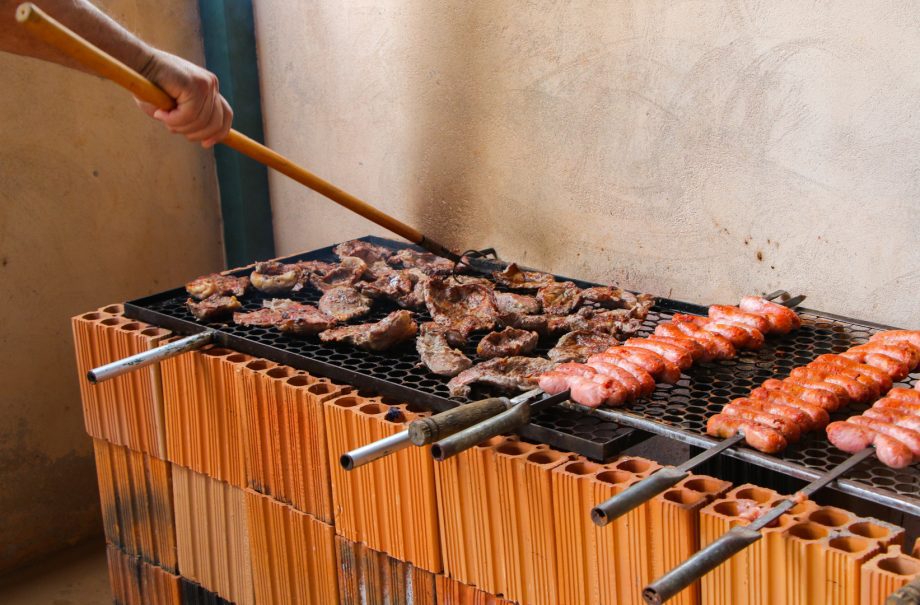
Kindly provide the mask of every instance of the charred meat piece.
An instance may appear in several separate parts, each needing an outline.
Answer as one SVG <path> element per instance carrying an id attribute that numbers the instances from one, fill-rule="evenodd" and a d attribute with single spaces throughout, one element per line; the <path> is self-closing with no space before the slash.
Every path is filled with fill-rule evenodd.
<path id="1" fill-rule="evenodd" d="M 319 300 L 318 307 L 320 311 L 341 322 L 345 322 L 368 313 L 371 308 L 372 300 L 351 286 L 337 286 L 326 291 Z"/>
<path id="2" fill-rule="evenodd" d="M 554 277 L 549 274 L 531 271 L 524 271 L 519 268 L 516 263 L 511 263 L 502 271 L 495 271 L 492 275 L 496 282 L 513 289 L 526 289 L 535 290 L 549 285 L 555 282 Z"/>
<path id="3" fill-rule="evenodd" d="M 340 327 L 324 331 L 320 335 L 320 339 L 324 342 L 338 342 L 347 343 L 362 349 L 374 351 L 383 351 L 389 349 L 398 344 L 411 339 L 415 337 L 418 331 L 417 323 L 413 320 L 411 311 L 399 310 L 389 314 L 379 322 Z"/>
<path id="4" fill-rule="evenodd" d="M 223 318 L 242 308 L 241 304 L 235 296 L 223 296 L 218 294 L 214 294 L 200 301 L 195 301 L 192 297 L 187 300 L 188 309 L 195 318 L 200 321 L 209 321 Z"/>
<path id="5" fill-rule="evenodd" d="M 452 274 L 455 268 L 455 263 L 445 258 L 437 256 L 429 252 L 421 252 L 407 248 L 399 251 L 387 260 L 389 264 L 395 267 L 412 268 L 416 268 L 428 275 L 433 276 L 444 276 Z"/>
<path id="6" fill-rule="evenodd" d="M 469 275 L 455 274 L 445 277 L 445 279 L 449 285 L 460 285 L 477 284 L 492 288 L 494 288 L 494 284 L 488 279 Z"/>
<path id="7" fill-rule="evenodd" d="M 424 299 L 430 314 L 434 321 L 459 332 L 465 336 L 476 330 L 490 330 L 495 326 L 498 314 L 495 304 L 492 290 L 484 286 L 476 284 L 450 286 L 442 278 L 432 278 L 424 285 Z"/>
<path id="8" fill-rule="evenodd" d="M 577 313 L 562 317 L 552 317 L 548 318 L 547 332 L 551 334 L 558 334 L 578 330 L 608 334 L 622 339 L 637 334 L 642 326 L 641 322 L 631 316 L 633 312 L 623 309 L 600 311 L 589 308 L 582 308 Z"/>
<path id="9" fill-rule="evenodd" d="M 283 318 L 282 311 L 306 307 L 313 308 L 289 299 L 271 299 L 263 301 L 263 308 L 253 311 L 245 313 L 236 312 L 233 316 L 234 323 L 245 326 L 258 327 L 266 327 L 273 326 L 277 327 Z"/>
<path id="10" fill-rule="evenodd" d="M 299 291 L 310 282 L 311 276 L 321 276 L 336 268 L 335 264 L 317 260 L 310 260 L 308 261 L 299 261 L 292 264 L 297 267 L 299 274 L 298 281 L 291 291 Z"/>
<path id="11" fill-rule="evenodd" d="M 535 388 L 539 375 L 547 371 L 555 364 L 546 358 L 525 357 L 503 357 L 489 360 L 478 364 L 462 372 L 447 383 L 451 397 L 467 397 L 470 393 L 472 384 L 483 384 L 502 392 L 509 393 L 517 392 Z"/>
<path id="12" fill-rule="evenodd" d="M 619 343 L 616 337 L 609 334 L 579 330 L 575 330 L 562 336 L 554 348 L 549 351 L 548 357 L 555 362 L 560 363 L 572 361 L 583 362 L 592 355 L 603 352 Z"/>
<path id="13" fill-rule="evenodd" d="M 249 278 L 254 288 L 268 294 L 278 294 L 291 291 L 300 281 L 300 270 L 296 264 L 285 264 L 275 261 L 257 262 Z"/>
<path id="14" fill-rule="evenodd" d="M 539 335 L 535 332 L 526 331 L 513 328 L 505 328 L 504 330 L 490 333 L 483 337 L 477 347 L 477 355 L 482 358 L 508 357 L 521 355 L 532 352 L 537 346 Z"/>
<path id="15" fill-rule="evenodd" d="M 494 295 L 496 306 L 500 314 L 509 314 L 532 315 L 537 314 L 541 312 L 541 304 L 535 297 L 511 293 L 499 292 L 495 292 Z"/>
<path id="16" fill-rule="evenodd" d="M 395 271 L 393 267 L 392 267 L 384 261 L 377 261 L 369 264 L 362 278 L 363 281 L 372 282 L 378 279 L 389 275 Z"/>
<path id="17" fill-rule="evenodd" d="M 553 315 L 567 315 L 573 312 L 581 303 L 581 289 L 576 286 L 573 282 L 563 282 L 552 284 L 539 289 L 536 299 L 541 303 L 545 313 Z"/>
<path id="18" fill-rule="evenodd" d="M 352 286 L 359 281 L 367 270 L 367 264 L 362 260 L 356 257 L 346 257 L 337 265 L 329 271 L 321 275 L 311 275 L 310 280 L 311 284 L 319 290 L 324 292 L 327 290 L 337 286 Z"/>
<path id="19" fill-rule="evenodd" d="M 395 270 L 391 271 L 371 282 L 358 282 L 355 287 L 367 296 L 376 299 L 382 298 L 391 300 L 405 308 L 418 309 L 424 306 L 424 300 L 419 283 L 429 278 L 423 274 L 419 275 L 411 270 Z"/>
<path id="20" fill-rule="evenodd" d="M 526 315 L 515 313 L 501 313 L 499 316 L 499 323 L 503 326 L 516 328 L 524 330 L 536 332 L 541 335 L 545 335 L 549 333 L 549 319 L 555 320 L 560 318 L 543 315 Z"/>
<path id="21" fill-rule="evenodd" d="M 223 275 L 215 273 L 206 276 L 200 277 L 187 283 L 185 287 L 189 295 L 197 300 L 203 300 L 214 295 L 230 295 L 238 297 L 243 296 L 250 283 L 248 277 L 237 277 L 230 275 Z"/>
<path id="22" fill-rule="evenodd" d="M 416 341 L 416 347 L 422 362 L 432 373 L 451 377 L 456 375 L 472 366 L 472 361 L 459 350 L 451 347 L 444 328 L 433 322 L 429 322 L 421 325 L 419 336 Z"/>
<path id="23" fill-rule="evenodd" d="M 317 334 L 335 325 L 335 319 L 323 313 L 313 305 L 293 304 L 279 304 L 273 308 L 280 309 L 281 319 L 276 325 L 282 332 L 299 336 L 308 336 Z M 291 303 L 294 301 L 286 301 Z"/>
<path id="24" fill-rule="evenodd" d="M 606 308 L 636 310 L 635 316 L 644 318 L 654 303 L 654 297 L 647 294 L 636 295 L 630 292 L 611 286 L 598 286 L 585 289 L 581 292 L 582 302 L 587 305 Z"/>
<path id="25" fill-rule="evenodd" d="M 394 251 L 388 248 L 360 240 L 350 240 L 334 246 L 333 251 L 339 258 L 343 260 L 347 257 L 355 257 L 360 259 L 369 265 L 379 261 L 385 261 L 393 255 Z"/>

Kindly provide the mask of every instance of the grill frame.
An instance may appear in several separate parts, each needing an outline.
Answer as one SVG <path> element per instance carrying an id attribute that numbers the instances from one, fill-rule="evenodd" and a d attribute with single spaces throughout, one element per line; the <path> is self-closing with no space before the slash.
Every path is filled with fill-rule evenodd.
<path id="1" fill-rule="evenodd" d="M 836 352 L 868 339 L 871 333 L 893 327 L 799 307 L 805 323 L 802 329 L 786 337 L 770 338 L 763 350 L 742 353 L 734 360 L 693 366 L 674 387 L 660 384 L 650 399 L 631 405 L 625 410 L 649 421 L 644 430 L 629 428 L 591 414 L 558 406 L 536 413 L 530 424 L 519 431 L 522 437 L 603 461 L 656 433 L 693 446 L 706 448 L 715 441 L 705 435 L 705 419 L 733 398 L 741 396 L 768 377 L 783 378 L 795 367 L 806 363 L 823 352 Z M 188 335 L 210 329 L 215 331 L 215 344 L 377 392 L 383 396 L 402 399 L 440 412 L 484 394 L 475 392 L 469 400 L 450 399 L 437 393 L 444 392 L 447 379 L 414 369 L 403 357 L 408 353 L 418 358 L 413 346 L 404 346 L 388 353 L 374 354 L 345 345 L 322 344 L 317 338 L 296 339 L 263 329 L 255 336 L 240 335 L 255 329 L 195 322 L 187 312 L 176 312 L 177 301 L 184 303 L 187 295 L 182 287 L 126 302 L 125 316 Z M 836 490 L 920 516 L 920 498 L 910 495 L 920 492 L 920 464 L 895 473 L 873 458 L 857 468 L 853 476 L 869 477 L 869 481 L 845 479 L 835 483 Z M 800 479 L 811 479 L 847 457 L 828 443 L 823 432 L 807 434 L 802 441 L 774 457 L 746 448 L 733 448 L 723 454 Z M 661 297 L 643 324 L 641 335 L 646 335 L 676 312 L 706 315 L 708 307 Z M 367 373 L 368 366 L 391 362 L 394 374 L 412 378 L 416 383 L 403 383 Z M 331 246 L 279 259 L 288 262 L 299 260 L 335 260 Z M 419 247 L 371 236 L 361 239 L 395 249 Z M 369 317 L 357 319 L 353 323 L 379 319 L 396 306 L 377 304 Z M 266 296 L 248 294 L 242 301 L 246 310 L 257 308 Z M 315 303 L 319 295 L 308 288 L 294 299 Z M 502 267 L 503 263 L 482 259 L 474 263 L 481 270 Z M 895 475 L 905 476 L 900 489 L 887 489 L 885 485 Z M 833 415 L 835 420 L 860 412 L 861 408 L 848 408 L 845 413 Z M 598 284 L 557 276 L 585 288 Z M 794 462 L 795 456 L 807 452 L 810 465 Z M 281 341 L 296 347 L 279 348 L 263 340 Z M 920 374 L 913 374 L 900 386 L 913 386 Z M 230 271 L 235 275 L 248 275 L 252 266 Z M 357 358 L 356 370 L 343 364 L 350 358 Z M 547 343 L 542 340 L 536 354 L 545 354 Z M 465 351 L 475 350 L 475 336 Z M 314 350 L 314 356 L 305 355 L 303 350 Z"/>

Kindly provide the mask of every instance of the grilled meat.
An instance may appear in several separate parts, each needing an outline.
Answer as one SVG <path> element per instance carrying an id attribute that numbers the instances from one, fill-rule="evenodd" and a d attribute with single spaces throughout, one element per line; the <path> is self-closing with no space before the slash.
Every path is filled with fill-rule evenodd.
<path id="1" fill-rule="evenodd" d="M 555 362 L 560 363 L 572 361 L 582 362 L 592 355 L 602 352 L 618 344 L 618 340 L 613 336 L 607 334 L 576 330 L 562 336 L 554 348 L 549 351 L 548 357 Z"/>
<path id="2" fill-rule="evenodd" d="M 364 315 L 370 311 L 372 303 L 371 299 L 364 295 L 352 286 L 337 286 L 326 291 L 321 297 L 318 303 L 319 310 L 341 322 L 345 322 Z"/>
<path id="3" fill-rule="evenodd" d="M 327 330 L 320 334 L 320 339 L 324 342 L 340 342 L 347 343 L 362 349 L 374 351 L 384 351 L 398 344 L 416 337 L 418 329 L 417 323 L 412 319 L 412 313 L 404 309 L 391 313 L 379 322 L 340 327 Z"/>
<path id="4" fill-rule="evenodd" d="M 283 319 L 283 311 L 288 310 L 294 310 L 300 308 L 314 308 L 289 299 L 270 299 L 263 301 L 263 308 L 254 311 L 243 313 L 238 312 L 233 315 L 234 323 L 245 326 L 258 327 L 267 327 L 272 326 L 277 327 Z"/>
<path id="5" fill-rule="evenodd" d="M 257 262 L 250 276 L 251 284 L 258 290 L 267 294 L 279 294 L 291 291 L 299 283 L 301 274 L 297 265 L 291 264 L 285 264 L 275 261 Z"/>
<path id="6" fill-rule="evenodd" d="M 314 306 L 296 303 L 288 305 L 283 303 L 273 307 L 281 311 L 281 319 L 276 325 L 282 332 L 299 336 L 311 336 L 329 329 L 336 324 L 335 319 L 325 314 Z"/>
<path id="7" fill-rule="evenodd" d="M 424 286 L 424 299 L 430 314 L 434 321 L 466 336 L 471 332 L 478 330 L 490 330 L 495 326 L 498 314 L 491 289 L 475 284 L 450 286 L 441 278 L 431 278 Z"/>
<path id="8" fill-rule="evenodd" d="M 567 332 L 578 330 L 609 334 L 622 339 L 634 335 L 641 329 L 642 325 L 639 319 L 631 317 L 631 311 L 623 309 L 606 310 L 600 311 L 585 307 L 574 314 L 560 317 L 548 317 L 547 324 L 547 332 L 551 334 L 563 334 Z"/>
<path id="9" fill-rule="evenodd" d="M 550 317 L 546 315 L 525 315 L 517 313 L 501 313 L 499 316 L 499 323 L 503 326 L 516 328 L 524 330 L 536 332 L 541 335 L 546 335 L 550 333 L 549 328 L 549 321 Z M 552 319 L 559 319 L 554 317 Z"/>
<path id="10" fill-rule="evenodd" d="M 488 358 L 516 356 L 532 352 L 536 348 L 539 337 L 538 333 L 511 328 L 505 328 L 504 330 L 490 333 L 483 337 L 477 347 L 477 355 L 482 358 Z"/>
<path id="11" fill-rule="evenodd" d="M 574 311 L 581 303 L 581 289 L 576 286 L 573 282 L 556 282 L 539 289 L 536 298 L 540 302 L 545 313 L 553 315 L 567 315 Z"/>
<path id="12" fill-rule="evenodd" d="M 647 316 L 648 312 L 654 304 L 655 300 L 653 296 L 646 294 L 636 295 L 630 292 L 611 286 L 598 286 L 585 289 L 581 291 L 582 304 L 604 308 L 627 309 L 633 312 L 633 316 L 643 319 Z"/>
<path id="13" fill-rule="evenodd" d="M 350 240 L 334 246 L 333 251 L 339 258 L 343 260 L 347 257 L 355 257 L 360 259 L 368 265 L 372 265 L 379 261 L 385 261 L 395 253 L 392 249 L 381 246 L 360 240 Z"/>
<path id="14" fill-rule="evenodd" d="M 353 286 L 361 279 L 367 269 L 367 264 L 359 258 L 355 257 L 344 257 L 340 263 L 334 266 L 334 268 L 320 275 L 310 275 L 310 283 L 319 290 L 324 292 L 329 289 L 338 286 Z"/>
<path id="15" fill-rule="evenodd" d="M 451 347 L 444 328 L 433 322 L 429 322 L 421 325 L 419 335 L 416 341 L 416 347 L 422 362 L 432 373 L 440 375 L 453 377 L 472 366 L 472 361 L 459 350 Z"/>
<path id="16" fill-rule="evenodd" d="M 421 252 L 409 248 L 400 250 L 386 261 L 394 267 L 412 268 L 416 268 L 431 276 L 444 276 L 452 274 L 455 268 L 455 263 L 448 259 L 437 256 L 430 252 Z"/>
<path id="17" fill-rule="evenodd" d="M 526 357 L 503 357 L 493 359 L 477 364 L 454 377 L 448 384 L 449 393 L 453 397 L 467 397 L 470 393 L 472 384 L 482 384 L 502 392 L 509 393 L 523 391 L 534 388 L 537 384 L 537 377 L 548 370 L 554 365 L 552 361 L 544 358 Z"/>
<path id="18" fill-rule="evenodd" d="M 375 299 L 382 298 L 392 300 L 404 308 L 419 309 L 424 306 L 423 292 L 419 284 L 427 281 L 428 277 L 411 270 L 392 270 L 388 273 L 371 282 L 359 282 L 354 286 L 362 293 Z"/>
<path id="19" fill-rule="evenodd" d="M 192 315 L 199 321 L 210 321 L 223 318 L 242 308 L 241 302 L 234 296 L 226 296 L 214 294 L 198 302 L 192 298 L 187 299 L 187 306 Z"/>
<path id="20" fill-rule="evenodd" d="M 498 283 L 513 289 L 518 289 L 535 290 L 549 285 L 555 282 L 555 278 L 552 275 L 540 272 L 528 271 L 524 271 L 519 268 L 516 263 L 511 263 L 502 271 L 495 271 L 492 275 L 494 280 Z"/>
<path id="21" fill-rule="evenodd" d="M 250 283 L 248 277 L 237 277 L 230 275 L 224 275 L 216 273 L 201 277 L 187 283 L 185 287 L 189 295 L 197 300 L 203 300 L 214 295 L 230 295 L 238 297 L 243 296 Z"/>
<path id="22" fill-rule="evenodd" d="M 299 261 L 291 264 L 297 267 L 298 273 L 298 280 L 291 291 L 301 291 L 306 285 L 310 283 L 311 276 L 321 276 L 336 268 L 335 264 L 317 260 L 311 260 L 307 261 Z"/>
<path id="23" fill-rule="evenodd" d="M 535 297 L 511 293 L 499 292 L 495 292 L 494 295 L 496 306 L 500 314 L 510 314 L 533 315 L 541 312 L 541 304 Z"/>
<path id="24" fill-rule="evenodd" d="M 485 286 L 490 288 L 494 288 L 494 284 L 488 279 L 469 275 L 453 274 L 446 277 L 445 280 L 449 285 L 463 285 L 476 284 Z"/>

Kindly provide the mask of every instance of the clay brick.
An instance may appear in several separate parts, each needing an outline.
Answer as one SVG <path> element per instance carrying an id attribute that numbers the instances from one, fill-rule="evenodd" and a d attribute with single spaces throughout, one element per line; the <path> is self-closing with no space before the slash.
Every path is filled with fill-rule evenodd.
<path id="1" fill-rule="evenodd" d="M 113 599 L 116 605 L 181 605 L 179 576 L 144 561 L 139 557 L 125 553 L 112 544 L 108 544 L 106 549 L 110 582 Z"/>
<path id="2" fill-rule="evenodd" d="M 179 568 L 183 576 L 226 599 L 241 605 L 252 605 L 254 601 L 253 582 L 245 495 L 241 489 L 177 465 L 172 465 Z"/>
<path id="3" fill-rule="evenodd" d="M 338 601 L 338 586 L 336 582 L 336 565 L 333 527 L 287 505 L 255 492 L 246 491 L 246 501 L 255 601 L 261 605 L 321 605 Z"/>
<path id="4" fill-rule="evenodd" d="M 371 396 L 366 397 L 356 393 L 329 400 L 324 403 L 336 533 L 353 542 L 362 542 L 397 559 L 434 573 L 440 572 L 442 568 L 439 529 L 437 513 L 434 463 L 428 448 L 410 447 L 351 471 L 346 471 L 339 465 L 339 457 L 342 453 L 405 429 L 407 423 L 419 416 L 427 413 L 411 406 Z"/>
<path id="5" fill-rule="evenodd" d="M 354 543 L 339 536 L 335 536 L 335 541 L 338 565 L 339 601 L 342 605 L 434 605 L 439 602 L 435 592 L 435 576 L 429 572 L 393 558 L 359 543 Z"/>
<path id="6" fill-rule="evenodd" d="M 468 585 L 439 574 L 435 579 L 436 594 L 438 605 L 515 605 L 512 601 L 490 594 L 473 586 Z"/>
<path id="7" fill-rule="evenodd" d="M 177 568 L 176 530 L 173 509 L 172 482 L 169 463 L 151 456 L 100 440 L 93 440 L 104 528 L 107 540 L 130 554 L 174 572 Z"/>
<path id="8" fill-rule="evenodd" d="M 867 562 L 861 569 L 860 604 L 865 605 L 874 605 L 884 603 L 886 598 L 898 589 L 920 575 L 920 557 L 903 552 L 901 545 L 896 544 L 881 552 Z"/>

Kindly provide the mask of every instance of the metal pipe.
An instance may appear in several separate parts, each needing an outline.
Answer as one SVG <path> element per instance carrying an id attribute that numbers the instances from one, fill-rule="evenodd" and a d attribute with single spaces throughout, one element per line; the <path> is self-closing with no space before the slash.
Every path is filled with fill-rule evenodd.
<path id="1" fill-rule="evenodd" d="M 531 409 L 530 403 L 525 401 L 504 412 L 439 441 L 432 445 L 431 452 L 435 460 L 442 461 L 491 438 L 514 430 L 529 422 Z"/>
<path id="2" fill-rule="evenodd" d="M 689 475 L 689 471 L 743 440 L 744 436 L 739 432 L 678 466 L 662 468 L 645 479 L 632 485 L 622 492 L 599 504 L 591 510 L 591 517 L 594 523 L 599 526 L 604 526 L 670 488 Z"/>
<path id="3" fill-rule="evenodd" d="M 179 355 L 183 353 L 201 348 L 212 341 L 216 333 L 210 329 L 125 358 L 92 369 L 87 372 L 87 379 L 92 383 L 98 383 L 153 364 Z"/>
<path id="4" fill-rule="evenodd" d="M 346 470 L 351 470 L 400 450 L 407 448 L 411 445 L 408 429 L 395 434 L 350 451 L 340 456 L 340 464 Z"/>

